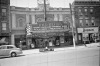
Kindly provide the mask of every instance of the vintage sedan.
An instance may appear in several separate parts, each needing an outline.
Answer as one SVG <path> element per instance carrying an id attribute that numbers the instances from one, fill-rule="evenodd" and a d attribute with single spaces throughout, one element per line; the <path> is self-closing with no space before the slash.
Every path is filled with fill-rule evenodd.
<path id="1" fill-rule="evenodd" d="M 1 45 L 0 48 L 0 56 L 6 56 L 15 57 L 21 54 L 22 54 L 22 50 L 19 48 L 17 48 L 13 45 Z"/>

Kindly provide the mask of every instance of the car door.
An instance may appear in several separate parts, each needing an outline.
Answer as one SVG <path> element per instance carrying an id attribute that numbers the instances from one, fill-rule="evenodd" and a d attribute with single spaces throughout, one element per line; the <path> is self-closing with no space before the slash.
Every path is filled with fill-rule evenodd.
<path id="1" fill-rule="evenodd" d="M 0 55 L 4 56 L 6 52 L 6 46 L 2 46 L 0 49 Z"/>
<path id="2" fill-rule="evenodd" d="M 0 57 L 2 54 L 2 47 L 0 47 Z"/>
<path id="3" fill-rule="evenodd" d="M 11 46 L 7 46 L 7 49 L 5 51 L 6 53 L 4 54 L 8 56 L 9 55 L 11 50 L 13 47 Z"/>

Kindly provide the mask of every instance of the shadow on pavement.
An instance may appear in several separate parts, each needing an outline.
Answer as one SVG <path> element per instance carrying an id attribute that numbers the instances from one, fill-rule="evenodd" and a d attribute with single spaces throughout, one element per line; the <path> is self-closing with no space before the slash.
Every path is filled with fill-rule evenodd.
<path id="1" fill-rule="evenodd" d="M 15 57 L 9 57 L 5 56 L 7 57 L 3 56 L 1 57 L 0 55 L 0 59 L 4 59 L 11 58 L 17 58 Z M 18 55 L 20 56 L 16 56 L 19 57 L 26 56 L 24 55 Z"/>

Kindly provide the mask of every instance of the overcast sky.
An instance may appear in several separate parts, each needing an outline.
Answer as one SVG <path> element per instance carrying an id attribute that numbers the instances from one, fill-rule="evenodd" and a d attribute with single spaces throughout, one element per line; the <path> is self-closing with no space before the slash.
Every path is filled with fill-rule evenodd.
<path id="1" fill-rule="evenodd" d="M 11 7 L 12 6 L 17 6 L 24 7 L 28 7 L 32 8 L 37 7 L 37 0 L 10 0 Z M 69 7 L 69 3 L 71 3 L 75 0 L 49 0 L 51 8 L 52 7 L 65 7 L 63 8 Z"/>

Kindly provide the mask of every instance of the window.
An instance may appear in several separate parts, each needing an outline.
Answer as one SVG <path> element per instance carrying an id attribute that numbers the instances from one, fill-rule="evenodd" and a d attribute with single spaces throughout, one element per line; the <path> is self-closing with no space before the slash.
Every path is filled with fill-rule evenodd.
<path id="1" fill-rule="evenodd" d="M 6 16 L 6 9 L 2 9 L 2 16 Z"/>
<path id="2" fill-rule="evenodd" d="M 79 20 L 80 27 L 81 26 L 83 26 L 83 20 Z"/>
<path id="3" fill-rule="evenodd" d="M 86 20 L 86 26 L 90 25 L 89 24 L 89 20 Z"/>
<path id="4" fill-rule="evenodd" d="M 87 12 L 87 9 L 84 9 L 85 12 Z"/>
<path id="5" fill-rule="evenodd" d="M 91 20 L 92 26 L 96 26 L 95 25 L 94 19 Z"/>
<path id="6" fill-rule="evenodd" d="M 79 9 L 79 12 L 81 12 L 81 9 Z"/>
<path id="7" fill-rule="evenodd" d="M 93 12 L 93 9 L 90 9 L 90 12 Z"/>
<path id="8" fill-rule="evenodd" d="M 91 20 L 92 26 L 95 26 L 95 20 L 94 22 L 95 17 L 92 17 Z"/>
<path id="9" fill-rule="evenodd" d="M 21 18 L 19 21 L 19 27 L 22 27 L 23 25 L 23 20 Z"/>
<path id="10" fill-rule="evenodd" d="M 6 23 L 2 23 L 2 30 L 6 30 Z"/>
<path id="11" fill-rule="evenodd" d="M 23 18 L 19 18 L 17 21 L 17 27 L 24 27 L 25 23 L 24 25 L 25 19 Z"/>
<path id="12" fill-rule="evenodd" d="M 3 16 L 2 18 L 1 16 L 1 21 L 6 22 L 7 21 L 7 17 Z"/>
<path id="13" fill-rule="evenodd" d="M 13 49 L 15 47 L 11 46 L 7 46 L 7 49 Z"/>
<path id="14" fill-rule="evenodd" d="M 78 13 L 79 15 L 83 15 L 82 10 L 83 9 L 79 8 L 79 12 Z"/>

